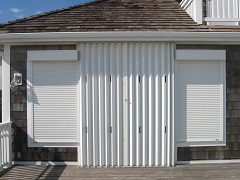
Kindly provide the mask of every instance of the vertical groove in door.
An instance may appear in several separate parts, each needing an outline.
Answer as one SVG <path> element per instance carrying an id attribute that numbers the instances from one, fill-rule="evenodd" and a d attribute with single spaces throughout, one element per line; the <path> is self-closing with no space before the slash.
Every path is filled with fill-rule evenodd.
<path id="1" fill-rule="evenodd" d="M 142 128 L 141 125 L 141 103 L 140 98 L 141 100 L 140 89 L 141 79 L 142 79 L 140 71 L 140 57 L 139 53 L 140 53 L 139 47 L 139 43 L 136 43 L 135 46 L 134 50 L 135 54 L 134 62 L 135 71 L 135 75 L 136 93 L 136 102 L 135 106 L 136 110 L 136 157 L 136 166 L 140 166 L 141 164 L 141 156 L 142 158 L 141 149 L 142 149 L 141 140 Z"/>
<path id="2" fill-rule="evenodd" d="M 154 74 L 154 78 L 155 90 L 154 94 L 155 100 L 154 104 L 155 108 L 155 143 L 155 153 L 154 164 L 155 166 L 159 166 L 160 164 L 160 158 L 159 158 L 161 154 L 160 149 L 160 141 L 159 141 L 161 137 L 160 131 L 161 127 L 160 120 L 161 119 L 159 115 L 161 114 L 161 109 L 158 107 L 162 107 L 159 104 L 161 95 L 161 91 L 159 79 L 159 70 L 161 70 L 160 64 L 159 60 L 160 60 L 159 56 L 161 53 L 161 49 L 157 43 L 155 43 L 153 49 L 154 47 L 154 65 L 153 63 L 154 68 L 153 72 Z"/>
<path id="3" fill-rule="evenodd" d="M 105 99 L 104 86 L 105 86 L 104 79 L 104 63 L 100 62 L 103 60 L 104 60 L 104 52 L 103 45 L 99 44 L 98 45 L 98 79 L 100 85 L 99 90 L 99 96 L 98 94 L 99 100 L 99 108 L 98 106 L 99 112 L 99 150 L 99 159 L 100 163 L 99 164 L 101 167 L 105 165 L 104 161 L 105 159 L 105 135 L 104 137 L 105 131 Z"/>
<path id="4" fill-rule="evenodd" d="M 104 47 L 104 61 L 105 85 L 105 116 L 106 114 L 105 123 L 105 135 L 106 141 L 105 139 L 106 145 L 105 144 L 106 152 L 106 166 L 110 166 L 111 158 L 111 147 L 110 130 L 110 119 L 111 115 L 110 106 L 110 82 L 109 77 L 110 79 L 109 62 L 110 62 L 109 57 L 109 44 L 106 43 Z"/>
<path id="5" fill-rule="evenodd" d="M 166 89 L 164 83 L 165 85 L 165 78 L 166 74 L 165 73 L 165 69 L 166 69 L 164 61 L 161 61 L 161 75 L 162 93 L 161 98 L 162 96 L 161 107 L 162 111 L 161 122 L 161 130 L 162 134 L 161 143 L 162 152 L 161 154 L 162 156 L 161 161 L 161 165 L 164 166 L 165 164 L 165 158 L 166 154 L 165 143 L 166 142 L 165 135 L 165 129 L 166 121 L 165 123 L 166 115 L 166 109 L 165 105 L 166 97 Z M 162 44 L 161 55 L 161 59 L 166 59 L 165 50 L 166 52 L 166 45 L 164 44 Z"/>
<path id="6" fill-rule="evenodd" d="M 145 64 L 145 44 L 141 44 L 141 70 L 142 82 L 141 87 L 142 91 L 141 92 L 142 102 L 141 106 L 142 104 L 142 128 L 143 126 L 142 131 L 142 166 L 146 166 L 146 149 L 147 145 L 146 140 L 146 112 L 145 110 L 147 106 L 146 103 L 146 73 L 144 73 L 146 67 Z"/>
<path id="7" fill-rule="evenodd" d="M 128 50 L 127 43 L 123 43 L 123 80 L 123 141 L 124 149 L 123 154 L 124 162 L 124 166 L 129 166 L 129 115 L 128 94 L 129 90 L 128 89 L 128 55 L 127 57 Z"/>
<path id="8" fill-rule="evenodd" d="M 88 166 L 92 166 L 93 164 L 93 151 L 92 147 L 93 143 L 92 134 L 92 98 L 92 90 L 91 67 L 91 53 L 90 44 L 86 44 L 86 58 L 89 62 L 86 63 L 86 67 L 87 83 L 87 101 L 86 105 L 87 109 L 87 118 L 86 116 L 87 121 L 87 125 L 86 129 L 87 133 L 87 152 L 90 154 L 87 156 L 88 160 Z"/>
<path id="9" fill-rule="evenodd" d="M 92 99 L 93 109 L 93 131 L 92 129 L 93 135 L 93 163 L 95 167 L 98 166 L 99 166 L 99 145 L 99 129 L 98 118 L 99 120 L 98 113 L 98 76 L 97 71 L 98 67 L 98 63 L 97 59 L 98 51 L 97 44 L 94 44 L 91 50 L 92 58 L 92 66 L 91 64 L 92 72 L 92 91 L 93 95 Z"/>
<path id="10" fill-rule="evenodd" d="M 79 86 L 80 92 L 80 114 L 79 112 L 80 116 L 80 152 L 78 152 L 78 154 L 80 157 L 80 166 L 82 166 L 82 167 L 86 165 L 87 150 L 86 147 L 86 133 L 85 129 L 86 125 L 86 111 L 85 107 L 86 101 L 86 92 L 85 87 L 86 89 L 85 76 L 85 62 L 86 56 L 85 58 L 85 53 L 81 53 L 80 60 L 81 58 L 80 65 L 80 88 Z M 86 46 L 82 45 L 80 47 L 80 52 L 84 52 L 85 51 L 85 47 Z"/>
<path id="11" fill-rule="evenodd" d="M 170 72 L 171 72 L 170 70 L 171 66 L 170 68 L 171 52 L 171 44 L 168 43 L 167 46 L 167 60 L 166 65 L 167 63 L 167 68 L 166 68 L 168 73 L 167 76 L 167 101 L 166 99 L 167 105 L 167 148 L 166 146 L 167 150 L 167 154 L 166 158 L 167 156 L 166 165 L 169 166 L 170 166 L 170 153 L 171 155 L 170 148 L 171 150 L 170 145 L 171 147 L 170 142 L 171 142 L 170 137 L 170 133 L 171 121 L 170 116 L 171 118 L 170 105 L 170 76 L 171 76 Z"/>
<path id="12" fill-rule="evenodd" d="M 145 95 L 144 93 L 145 99 L 145 104 L 146 102 L 145 109 L 145 137 L 144 135 L 145 141 L 145 166 L 149 166 L 149 121 L 150 123 L 149 114 L 150 114 L 149 109 L 149 103 L 150 101 L 149 96 L 150 90 L 149 86 L 150 78 L 150 74 L 149 69 L 151 65 L 151 61 L 149 62 L 150 59 L 148 59 L 149 57 L 149 45 L 147 42 L 145 45 L 145 53 L 144 58 L 145 56 L 145 63 L 144 61 L 145 67 L 147 69 L 143 70 L 143 74 L 144 73 L 146 78 L 145 79 L 145 85 L 144 90 L 145 88 Z"/>
<path id="13" fill-rule="evenodd" d="M 129 166 L 133 166 L 133 134 L 132 135 L 133 129 L 133 122 L 132 101 L 132 88 L 133 90 L 132 81 L 132 75 L 133 71 L 132 62 L 132 48 L 131 50 L 132 45 L 130 42 L 128 45 L 128 51 L 127 55 L 128 63 L 128 91 L 129 97 L 127 101 L 129 108 L 129 146 L 130 144 L 129 149 Z"/>
<path id="14" fill-rule="evenodd" d="M 174 110 L 175 99 L 174 92 L 175 87 L 174 83 L 175 84 L 175 51 L 176 47 L 175 44 L 171 44 L 171 60 L 170 58 L 171 64 L 171 95 L 170 93 L 171 101 L 171 164 L 169 165 L 174 166 L 177 161 L 177 148 L 175 144 L 175 113 L 174 115 L 175 109 Z"/>
<path id="15" fill-rule="evenodd" d="M 122 46 L 119 42 L 117 45 L 116 62 L 116 69 L 117 83 L 117 164 L 118 166 L 122 166 L 123 164 L 122 156 L 123 152 L 123 147 L 122 126 L 123 121 L 122 120 L 123 114 L 122 107 L 123 109 L 122 98 Z"/>
<path id="16" fill-rule="evenodd" d="M 113 96 L 114 91 L 113 78 L 114 78 L 113 75 L 114 58 L 113 50 L 114 48 L 112 42 L 109 47 L 109 54 L 110 52 L 109 57 L 110 72 L 109 76 L 110 75 L 109 79 L 110 83 L 110 109 L 111 113 L 110 120 L 110 125 L 109 129 L 111 145 L 111 164 L 113 167 L 114 163 L 114 152 L 113 135 L 114 118 L 114 110 L 115 110 L 113 106 L 113 99 L 114 101 Z"/>
<path id="17" fill-rule="evenodd" d="M 153 61 L 153 45 L 152 43 L 148 45 L 148 65 L 149 63 L 148 70 L 149 81 L 148 83 L 149 93 L 148 91 L 149 97 L 149 104 L 148 108 L 149 116 L 148 116 L 149 118 L 148 137 L 149 135 L 148 139 L 149 143 L 148 144 L 149 149 L 148 152 L 149 156 L 149 160 L 148 164 L 150 167 L 153 166 L 153 158 L 154 152 L 153 154 L 154 148 L 154 142 L 153 144 L 154 138 L 153 134 L 154 132 L 154 128 L 153 130 L 154 122 L 154 110 L 153 101 L 154 103 L 153 93 L 154 89 L 153 88 L 153 74 L 152 67 L 154 62 Z"/>

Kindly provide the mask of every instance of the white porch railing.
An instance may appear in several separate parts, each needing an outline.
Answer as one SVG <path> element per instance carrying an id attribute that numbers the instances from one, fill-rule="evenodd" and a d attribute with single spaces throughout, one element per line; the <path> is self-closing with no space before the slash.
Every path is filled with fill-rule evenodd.
<path id="1" fill-rule="evenodd" d="M 240 21 L 240 0 L 206 0 L 206 16 L 205 20 L 208 24 L 212 24 L 235 25 L 240 25 L 238 24 Z"/>
<path id="2" fill-rule="evenodd" d="M 182 0 L 180 4 L 183 9 L 198 23 L 201 24 L 205 22 L 210 25 L 239 25 L 240 21 L 240 0 Z"/>
<path id="3" fill-rule="evenodd" d="M 12 164 L 12 148 L 11 131 L 11 122 L 7 122 L 9 123 L 0 123 L 0 171 L 11 166 Z"/>

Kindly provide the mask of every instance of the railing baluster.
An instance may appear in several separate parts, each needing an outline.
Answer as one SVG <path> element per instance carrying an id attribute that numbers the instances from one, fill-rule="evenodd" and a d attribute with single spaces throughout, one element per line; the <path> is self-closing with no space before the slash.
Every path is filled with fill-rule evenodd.
<path id="1" fill-rule="evenodd" d="M 11 122 L 7 123 L 0 123 L 0 172 L 3 168 L 10 167 L 12 164 L 12 156 L 11 158 L 12 153 L 12 149 L 11 134 Z"/>

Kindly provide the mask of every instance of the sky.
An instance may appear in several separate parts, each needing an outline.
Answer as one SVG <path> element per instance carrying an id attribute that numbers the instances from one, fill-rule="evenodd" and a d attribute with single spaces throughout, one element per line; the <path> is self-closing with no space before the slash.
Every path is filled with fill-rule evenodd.
<path id="1" fill-rule="evenodd" d="M 46 12 L 57 9 L 62 8 L 68 7 L 74 5 L 76 5 L 90 1 L 91 0 L 0 0 L 0 24 L 17 19 L 20 19 L 28 16 L 35 15 L 39 13 Z"/>

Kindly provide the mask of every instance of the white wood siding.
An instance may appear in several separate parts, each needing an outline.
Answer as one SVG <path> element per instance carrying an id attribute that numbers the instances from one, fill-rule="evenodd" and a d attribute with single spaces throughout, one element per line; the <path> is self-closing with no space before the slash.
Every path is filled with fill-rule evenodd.
<path id="1" fill-rule="evenodd" d="M 31 121 L 30 124 L 29 130 L 32 129 L 32 136 L 30 140 L 31 146 L 38 146 L 41 144 L 47 145 L 49 143 L 56 144 L 58 147 L 64 144 L 77 143 L 78 141 L 78 119 L 77 115 L 78 107 L 78 103 L 77 98 L 78 94 L 77 89 L 77 79 L 76 62 L 53 62 L 29 61 L 28 64 L 28 87 L 29 85 L 28 92 L 28 102 L 29 100 L 28 109 L 33 114 L 29 114 L 28 121 Z"/>
<path id="2" fill-rule="evenodd" d="M 207 17 L 216 18 L 239 18 L 239 0 L 207 0 Z"/>
<path id="3" fill-rule="evenodd" d="M 213 60 L 186 60 L 176 61 L 176 80 L 175 91 L 176 105 L 175 118 L 177 126 L 176 130 L 177 132 L 177 141 L 179 146 L 194 145 L 203 145 L 224 144 L 225 136 L 225 93 L 225 61 Z M 220 54 L 224 54 L 221 51 Z"/>
<path id="4" fill-rule="evenodd" d="M 80 57 L 80 120 L 80 162 L 81 166 L 161 166 L 166 164 L 166 144 L 165 129 L 167 112 L 166 109 L 166 87 L 165 78 L 167 67 L 167 62 L 170 58 L 170 45 L 158 43 L 83 43 L 79 45 Z"/>

